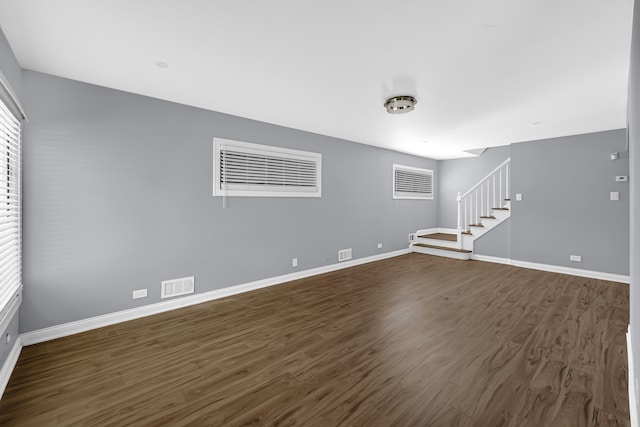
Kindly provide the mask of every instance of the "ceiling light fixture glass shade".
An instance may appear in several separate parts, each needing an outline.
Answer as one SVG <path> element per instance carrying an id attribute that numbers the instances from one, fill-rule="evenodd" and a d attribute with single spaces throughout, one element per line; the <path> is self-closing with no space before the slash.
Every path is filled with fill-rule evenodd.
<path id="1" fill-rule="evenodd" d="M 400 114 L 409 112 L 413 110 L 417 100 L 412 96 L 404 95 L 406 96 L 397 96 L 387 99 L 384 105 L 388 113 L 393 114 Z"/>

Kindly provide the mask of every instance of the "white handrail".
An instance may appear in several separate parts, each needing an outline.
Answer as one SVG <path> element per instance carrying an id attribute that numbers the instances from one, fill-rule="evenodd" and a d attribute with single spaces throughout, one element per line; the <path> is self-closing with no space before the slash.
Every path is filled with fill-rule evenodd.
<path id="1" fill-rule="evenodd" d="M 506 164 L 510 163 L 510 157 L 488 174 L 470 189 L 465 193 L 461 196 L 464 198 L 476 188 L 506 165 Z"/>

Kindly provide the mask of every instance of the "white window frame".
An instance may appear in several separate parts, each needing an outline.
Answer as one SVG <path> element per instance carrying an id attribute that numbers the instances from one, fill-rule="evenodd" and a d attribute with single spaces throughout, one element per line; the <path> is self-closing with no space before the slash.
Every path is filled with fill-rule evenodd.
<path id="1" fill-rule="evenodd" d="M 22 108 L 8 85 L 4 77 L 0 72 L 0 123 L 2 124 L 0 132 L 1 144 L 0 142 L 1 173 L 0 188 L 4 194 L 5 202 L 0 204 L 0 239 L 0 334 L 4 332 L 17 312 L 22 300 L 22 194 L 21 190 L 22 170 L 22 145 L 21 136 L 24 113 Z"/>
<path id="2" fill-rule="evenodd" d="M 392 181 L 392 195 L 393 199 L 405 199 L 426 200 L 430 200 L 434 199 L 435 179 L 433 170 L 407 166 L 397 164 L 393 164 Z M 425 194 L 402 192 L 396 192 L 396 170 L 406 171 L 423 175 L 427 175 L 431 177 L 431 194 Z"/>
<path id="3" fill-rule="evenodd" d="M 213 143 L 214 158 L 213 165 L 213 196 L 226 197 L 321 197 L 322 177 L 322 154 L 251 143 L 220 138 L 215 137 Z M 224 188 L 222 184 L 222 177 L 220 176 L 221 164 L 224 160 L 221 153 L 224 147 L 231 148 L 236 151 L 254 154 L 301 160 L 314 163 L 316 176 L 315 187 L 294 187 L 259 185 L 235 185 L 231 187 Z"/>

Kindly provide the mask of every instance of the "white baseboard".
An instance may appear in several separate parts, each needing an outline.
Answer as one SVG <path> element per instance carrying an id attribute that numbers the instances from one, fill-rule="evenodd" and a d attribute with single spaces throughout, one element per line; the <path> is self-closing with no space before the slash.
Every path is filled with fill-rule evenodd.
<path id="1" fill-rule="evenodd" d="M 412 244 L 411 248 L 413 252 L 444 257 L 461 260 L 469 260 L 471 256 L 471 253 L 465 252 L 460 252 L 440 249 L 432 247 L 425 247 Z"/>
<path id="2" fill-rule="evenodd" d="M 633 353 L 631 335 L 631 328 L 630 324 L 626 335 L 627 341 L 628 367 L 628 382 L 629 404 L 631 427 L 639 427 L 638 423 L 637 404 L 636 396 L 637 390 L 637 384 L 635 379 Z"/>
<path id="3" fill-rule="evenodd" d="M 630 282 L 630 276 L 621 275 L 617 274 L 587 270 L 561 266 L 542 264 L 516 260 L 512 260 L 511 264 L 515 266 L 558 273 L 590 278 L 598 279 L 629 284 Z"/>
<path id="4" fill-rule="evenodd" d="M 511 265 L 511 260 L 507 258 L 503 258 L 490 256 L 475 254 L 474 252 L 471 259 L 480 261 L 496 263 L 503 264 Z"/>
<path id="5" fill-rule="evenodd" d="M 19 335 L 15 342 L 13 347 L 4 363 L 0 369 L 0 400 L 3 395 L 12 373 L 18 360 L 22 347 L 21 339 Z"/>
<path id="6" fill-rule="evenodd" d="M 22 345 L 27 346 L 123 322 L 205 302 L 279 284 L 354 266 L 410 253 L 412 251 L 408 248 L 395 251 L 306 270 L 215 290 L 139 307 L 67 323 L 33 331 L 21 334 Z"/>
<path id="7" fill-rule="evenodd" d="M 564 274 L 610 281 L 630 284 L 630 276 L 596 271 L 579 269 L 575 268 L 536 263 L 482 255 L 473 254 L 471 259 L 482 261 L 498 263 L 511 265 L 519 267 Z"/>

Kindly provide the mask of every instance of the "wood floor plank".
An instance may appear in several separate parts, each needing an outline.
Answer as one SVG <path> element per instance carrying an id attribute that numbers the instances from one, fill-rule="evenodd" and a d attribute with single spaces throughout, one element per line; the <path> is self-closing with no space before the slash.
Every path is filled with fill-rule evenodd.
<path id="1" fill-rule="evenodd" d="M 410 254 L 299 280 L 128 322 L 24 348 L 0 404 L 0 425 L 38 426 L 71 425 L 112 426 L 130 425 L 213 426 L 285 425 L 324 426 L 628 426 L 626 330 L 629 318 L 629 285 L 474 261 L 461 261 L 418 254 Z"/>

